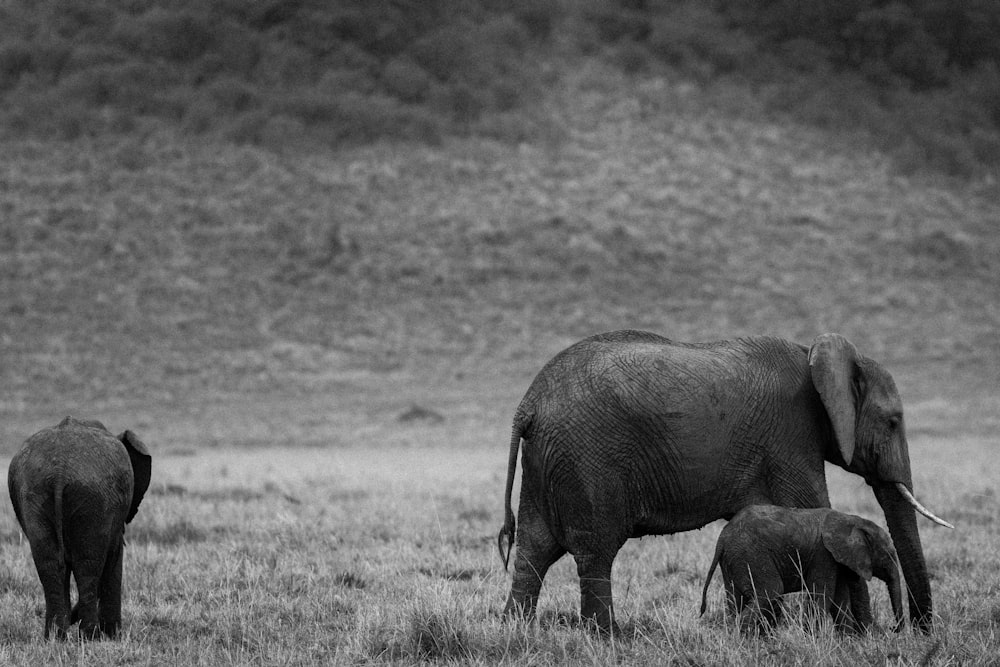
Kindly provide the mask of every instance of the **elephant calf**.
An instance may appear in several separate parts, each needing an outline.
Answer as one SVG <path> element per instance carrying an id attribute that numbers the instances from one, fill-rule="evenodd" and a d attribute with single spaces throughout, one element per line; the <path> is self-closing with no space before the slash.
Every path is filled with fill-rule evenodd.
<path id="1" fill-rule="evenodd" d="M 87 638 L 116 635 L 121 625 L 122 562 L 125 524 L 132 520 L 150 482 L 151 458 L 145 446 L 132 431 L 127 430 L 116 438 L 99 422 L 67 417 L 55 427 L 42 430 L 29 438 L 9 464 L 8 487 L 16 517 L 30 544 L 32 556 L 44 591 L 46 607 L 44 633 L 47 639 L 54 623 L 57 637 L 65 638 L 69 624 L 79 619 L 81 635 Z M 70 574 L 76 581 L 78 600 L 76 607 L 70 610 Z"/>
<path id="2" fill-rule="evenodd" d="M 838 629 L 850 632 L 865 632 L 871 627 L 873 619 L 867 583 L 873 575 L 886 582 L 898 632 L 904 621 L 901 600 L 901 590 L 896 551 L 887 532 L 869 520 L 827 508 L 813 509 L 796 509 L 767 505 L 754 505 L 741 510 L 722 530 L 703 590 L 701 613 L 705 613 L 707 593 L 716 565 L 720 565 L 727 594 L 727 605 L 731 613 L 738 615 L 749 602 L 757 602 L 762 618 L 771 626 L 782 616 L 781 595 L 805 590 L 812 593 L 832 616 Z"/>

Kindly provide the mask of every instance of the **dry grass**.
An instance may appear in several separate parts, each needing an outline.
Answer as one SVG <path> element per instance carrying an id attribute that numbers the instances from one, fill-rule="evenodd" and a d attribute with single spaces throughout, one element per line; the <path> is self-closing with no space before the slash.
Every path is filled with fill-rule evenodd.
<path id="1" fill-rule="evenodd" d="M 614 572 L 616 600 L 625 636 L 608 642 L 577 626 L 578 588 L 572 559 L 559 561 L 546 580 L 538 624 L 503 623 L 498 614 L 510 585 L 495 552 L 505 461 L 502 437 L 484 447 L 477 435 L 486 430 L 477 418 L 450 415 L 445 423 L 430 426 L 388 421 L 372 429 L 389 445 L 347 444 L 335 447 L 227 449 L 162 455 L 156 459 L 156 483 L 131 528 L 126 558 L 127 598 L 124 636 L 118 642 L 47 644 L 40 640 L 43 605 L 26 545 L 9 529 L 0 545 L 6 578 L 0 615 L 1 657 L 6 664 L 61 664 L 83 662 L 146 664 L 331 664 L 444 662 L 454 664 L 886 664 L 986 664 L 1000 648 L 995 630 L 1000 619 L 1000 565 L 995 552 L 1000 502 L 992 488 L 1000 469 L 984 458 L 991 444 L 980 436 L 952 437 L 948 453 L 926 436 L 913 438 L 917 488 L 926 503 L 959 526 L 955 533 L 921 523 L 939 617 L 934 637 L 878 632 L 868 638 L 839 637 L 828 622 L 794 606 L 790 622 L 768 637 L 741 635 L 724 615 L 721 586 L 712 587 L 709 613 L 700 620 L 696 611 L 719 525 L 679 535 L 630 541 L 619 555 Z M 834 505 L 879 519 L 873 496 L 858 479 L 843 475 L 833 478 Z M 943 465 L 956 453 L 981 460 L 974 474 Z M 871 586 L 880 624 L 891 621 L 886 591 Z M 398 442 L 417 436 L 455 437 L 447 445 L 405 445 Z M 14 525 L 8 506 L 4 525 Z"/>

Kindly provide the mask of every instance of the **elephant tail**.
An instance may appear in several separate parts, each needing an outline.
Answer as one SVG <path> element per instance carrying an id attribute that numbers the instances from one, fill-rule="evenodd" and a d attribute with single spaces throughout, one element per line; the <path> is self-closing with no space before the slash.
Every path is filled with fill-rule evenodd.
<path id="1" fill-rule="evenodd" d="M 53 490 L 53 518 L 59 561 L 65 563 L 67 559 L 64 541 L 63 506 L 63 484 L 57 483 Z"/>
<path id="2" fill-rule="evenodd" d="M 707 607 L 707 593 L 716 568 L 720 561 L 723 552 L 722 543 L 718 544 L 709 570 L 706 579 L 703 589 L 700 616 L 705 614 Z"/>
<path id="3" fill-rule="evenodd" d="M 508 568 L 509 560 L 514 543 L 516 523 L 515 517 L 511 507 L 512 492 L 517 462 L 517 458 L 522 435 L 524 433 L 527 422 L 519 411 L 515 418 L 510 442 L 504 504 L 505 518 L 504 523 L 498 534 L 498 549 L 506 571 Z M 506 548 L 504 543 L 506 537 Z"/>

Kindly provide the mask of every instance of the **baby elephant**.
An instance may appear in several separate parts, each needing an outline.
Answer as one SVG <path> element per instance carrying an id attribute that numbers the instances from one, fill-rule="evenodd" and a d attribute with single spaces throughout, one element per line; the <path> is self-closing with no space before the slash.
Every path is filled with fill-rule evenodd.
<path id="1" fill-rule="evenodd" d="M 57 637 L 65 638 L 68 626 L 79 618 L 81 635 L 86 638 L 116 635 L 121 625 L 122 562 L 125 524 L 132 520 L 150 482 L 151 458 L 144 444 L 129 429 L 116 438 L 99 422 L 66 418 L 55 427 L 42 430 L 29 438 L 9 464 L 8 486 L 16 517 L 29 542 L 33 559 L 44 591 L 46 607 L 44 632 L 46 639 L 54 623 Z M 78 604 L 70 611 L 70 574 L 76 579 Z"/>
<path id="2" fill-rule="evenodd" d="M 766 505 L 745 507 L 722 529 L 703 591 L 701 614 L 705 613 L 707 593 L 716 565 L 721 564 L 729 611 L 738 615 L 748 603 L 757 602 L 763 619 L 771 626 L 781 619 L 781 595 L 802 590 L 811 592 L 832 616 L 838 629 L 849 632 L 865 632 L 871 627 L 873 619 L 867 583 L 873 575 L 886 582 L 898 631 L 903 624 L 900 580 L 895 549 L 888 534 L 871 521 L 827 508 L 813 509 L 797 509 Z"/>

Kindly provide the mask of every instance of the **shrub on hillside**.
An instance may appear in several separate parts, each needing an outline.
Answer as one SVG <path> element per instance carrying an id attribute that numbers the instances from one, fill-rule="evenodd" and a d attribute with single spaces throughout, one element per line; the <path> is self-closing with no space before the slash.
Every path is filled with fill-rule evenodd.
<path id="1" fill-rule="evenodd" d="M 204 78 L 219 74 L 225 74 L 250 78 L 262 55 L 263 49 L 260 34 L 226 17 L 213 26 L 213 47 L 204 53 L 198 67 L 198 74 Z"/>
<path id="2" fill-rule="evenodd" d="M 108 64 L 74 71 L 66 75 L 54 86 L 40 88 L 33 92 L 24 91 L 24 95 L 47 99 L 52 108 L 72 106 L 75 110 L 81 104 L 95 113 L 84 115 L 115 119 L 113 124 L 85 122 L 88 133 L 120 126 L 119 116 L 126 114 L 137 116 L 156 116 L 162 118 L 178 119 L 182 117 L 187 101 L 173 91 L 172 86 L 175 82 L 175 74 L 168 66 L 138 62 L 125 62 L 116 64 Z"/>
<path id="3" fill-rule="evenodd" d="M 315 136 L 371 136 L 377 126 L 385 136 L 439 136 L 444 123 L 454 120 L 463 133 L 484 111 L 514 111 L 529 98 L 539 72 L 525 58 L 535 39 L 550 33 L 562 9 L 559 0 L 477 0 L 426 0 L 421 2 L 375 3 L 363 0 L 244 3 L 236 0 L 150 0 L 135 4 L 126 12 L 110 0 L 43 0 L 0 5 L 0 96 L 12 91 L 13 108 L 31 96 L 57 103 L 60 95 L 72 96 L 101 115 L 131 114 L 180 119 L 186 132 L 219 132 L 252 140 L 259 135 L 259 113 L 285 114 L 269 135 L 293 134 L 300 123 Z M 41 120 L 8 106 L 7 116 L 17 116 L 19 127 L 46 126 Z M 368 101 L 371 119 L 356 110 Z M 81 133 L 93 124 L 83 121 Z"/>
<path id="4" fill-rule="evenodd" d="M 355 93 L 332 97 L 308 91 L 274 100 L 273 109 L 291 118 L 299 119 L 311 134 L 327 145 L 370 142 L 381 137 L 423 140 L 433 142 L 438 140 L 441 130 L 440 121 L 421 109 L 402 105 L 391 97 L 375 95 L 366 96 Z"/>
<path id="5" fill-rule="evenodd" d="M 115 130 L 125 129 L 117 114 L 108 114 L 102 115 L 93 107 L 82 101 L 70 99 L 62 99 L 49 92 L 23 92 L 18 105 L 7 114 L 6 131 L 22 134 L 29 132 L 37 132 L 49 137 L 67 140 L 72 140 L 80 137 L 97 135 L 113 126 Z"/>
<path id="6" fill-rule="evenodd" d="M 32 54 L 33 50 L 29 42 L 18 39 L 0 45 L 0 91 L 14 86 L 20 79 L 21 75 L 31 70 L 32 65 Z"/>
<path id="7" fill-rule="evenodd" d="M 112 39 L 128 51 L 149 57 L 184 62 L 195 60 L 215 46 L 216 33 L 207 14 L 196 13 L 188 10 L 172 11 L 166 8 L 155 7 L 142 14 L 122 13 L 112 32 Z"/>
<path id="8" fill-rule="evenodd" d="M 232 76 L 221 76 L 204 87 L 204 91 L 213 100 L 216 112 L 221 114 L 234 113 L 238 115 L 260 106 L 260 94 L 257 88 L 240 78 Z"/>
<path id="9" fill-rule="evenodd" d="M 388 62 L 382 70 L 381 77 L 384 88 L 391 95 L 405 102 L 420 102 L 426 99 L 430 90 L 432 83 L 431 77 L 425 70 L 408 58 L 403 57 L 394 59 Z"/>
<path id="10" fill-rule="evenodd" d="M 338 68 L 324 71 L 317 82 L 313 87 L 317 93 L 334 96 L 348 93 L 371 94 L 377 89 L 378 84 L 373 75 L 366 72 L 350 68 Z"/>
<path id="11" fill-rule="evenodd" d="M 684 74 L 707 83 L 720 75 L 749 82 L 766 108 L 814 125 L 868 133 L 876 145 L 890 153 L 905 152 L 902 162 L 912 165 L 924 160 L 949 173 L 964 175 L 976 171 L 975 164 L 997 166 L 1000 140 L 1000 51 L 1000 2 L 980 0 L 958 3 L 948 0 L 816 0 L 737 0 L 727 3 L 706 3 L 693 0 L 650 2 L 643 0 L 588 0 L 579 6 L 571 20 L 584 21 L 572 30 L 582 52 L 602 51 L 595 39 L 604 40 L 603 50 L 627 73 L 647 68 L 643 49 Z"/>
<path id="12" fill-rule="evenodd" d="M 721 6 L 721 11 L 733 23 L 760 37 L 765 48 L 773 49 L 793 39 L 807 39 L 826 49 L 836 64 L 873 75 L 875 82 L 885 85 L 895 76 L 919 90 L 947 84 L 956 70 L 968 69 L 984 62 L 1000 62 L 1000 42 L 995 38 L 1000 32 L 1000 4 L 992 0 L 970 0 L 963 2 L 948 0 L 913 0 L 886 2 L 879 0 L 816 0 L 810 3 L 794 0 L 736 0 Z"/>
<path id="13" fill-rule="evenodd" d="M 292 44 L 271 42 L 266 45 L 252 75 L 248 78 L 258 84 L 269 88 L 288 87 L 306 87 L 315 83 L 320 75 L 321 67 L 314 57 L 305 50 Z"/>
<path id="14" fill-rule="evenodd" d="M 275 151 L 307 147 L 308 135 L 307 127 L 300 120 L 280 114 L 269 116 L 264 124 L 259 128 L 256 143 Z"/>
<path id="15" fill-rule="evenodd" d="M 440 28 L 417 40 L 408 50 L 410 57 L 439 84 L 430 87 L 428 98 L 435 109 L 450 116 L 461 123 L 470 122 L 489 109 L 508 111 L 520 106 L 534 83 L 534 73 L 524 58 L 524 52 L 530 40 L 528 30 L 510 16 L 496 17 L 479 25 L 464 20 Z"/>
<path id="16" fill-rule="evenodd" d="M 628 74 L 637 74 L 647 70 L 649 62 L 649 51 L 640 44 L 630 40 L 625 40 L 615 46 L 612 52 L 612 58 L 616 65 L 623 71 Z"/>
<path id="17" fill-rule="evenodd" d="M 622 40 L 645 41 L 652 33 L 651 13 L 639 4 L 624 2 L 620 0 L 586 0 L 579 4 L 577 9 L 586 20 L 595 27 L 600 38 L 607 42 L 617 42 Z"/>
<path id="18" fill-rule="evenodd" d="M 23 80 L 27 80 L 30 85 L 47 85 L 57 81 L 66 69 L 72 54 L 72 45 L 57 35 L 50 33 L 46 33 L 27 40 L 19 36 L 0 42 L 0 91 L 12 89 Z"/>
<path id="19" fill-rule="evenodd" d="M 563 14 L 558 0 L 504 0 L 501 7 L 507 7 L 512 11 L 515 18 L 525 27 L 532 38 L 537 39 L 544 39 L 550 36 Z"/>
<path id="20" fill-rule="evenodd" d="M 42 13 L 33 17 L 47 30 L 64 38 L 77 38 L 82 37 L 89 41 L 99 38 L 109 31 L 121 9 L 115 2 L 107 0 L 91 0 L 87 2 L 75 2 L 71 0 L 65 0 L 52 3 L 46 8 L 41 4 Z"/>
<path id="21" fill-rule="evenodd" d="M 408 52 L 412 60 L 440 81 L 462 78 L 465 68 L 475 66 L 472 61 L 476 51 L 476 44 L 473 39 L 472 34 L 475 28 L 470 22 L 460 21 L 439 28 L 423 36 L 410 45 Z"/>
<path id="22" fill-rule="evenodd" d="M 191 134 L 205 134 L 218 127 L 223 114 L 214 100 L 208 95 L 202 92 L 191 95 L 181 120 L 181 130 Z"/>
<path id="23" fill-rule="evenodd" d="M 740 30 L 728 28 L 722 16 L 702 3 L 684 3 L 655 18 L 649 40 L 650 49 L 662 59 L 676 66 L 691 66 L 707 62 L 715 73 L 728 73 L 742 67 L 756 56 L 756 43 Z"/>
<path id="24" fill-rule="evenodd" d="M 102 66 L 119 64 L 130 61 L 135 60 L 131 55 L 106 44 L 94 43 L 86 43 L 73 47 L 64 71 L 79 71 Z"/>
<path id="25" fill-rule="evenodd" d="M 474 88 L 462 82 L 458 82 L 447 86 L 437 86 L 431 91 L 430 106 L 434 111 L 444 118 L 451 118 L 466 128 L 489 107 L 487 91 Z"/>

